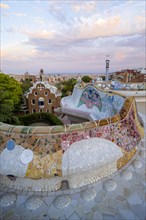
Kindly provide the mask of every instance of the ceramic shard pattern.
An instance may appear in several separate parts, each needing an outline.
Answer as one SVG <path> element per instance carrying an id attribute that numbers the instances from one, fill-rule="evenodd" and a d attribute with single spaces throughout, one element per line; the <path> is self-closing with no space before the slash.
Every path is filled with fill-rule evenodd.
<path id="1" fill-rule="evenodd" d="M 73 144 L 84 139 L 97 138 L 102 138 L 110 141 L 116 144 L 120 148 L 123 153 L 123 157 L 117 160 L 117 168 L 120 169 L 133 157 L 136 152 L 138 145 L 144 134 L 143 125 L 137 114 L 135 102 L 133 98 L 129 96 L 125 101 L 124 105 L 118 115 L 113 117 L 97 121 L 92 122 L 88 122 L 80 124 L 76 124 L 64 126 L 40 127 L 33 127 L 13 126 L 0 123 L 0 146 L 1 156 L 6 150 L 10 153 L 12 158 L 13 153 L 17 148 L 16 146 L 20 146 L 23 150 L 28 149 L 32 150 L 34 156 L 32 161 L 25 168 L 23 174 L 20 171 L 19 175 L 25 176 L 24 173 L 26 173 L 26 177 L 33 178 L 49 178 L 62 175 L 62 156 L 70 147 Z M 15 143 L 15 147 L 10 150 L 6 149 L 8 140 L 11 140 Z M 3 160 L 3 165 L 4 169 L 2 174 L 12 174 L 14 173 L 4 172 L 11 166 L 7 166 L 5 162 L 7 160 Z M 10 161 L 14 161 L 13 157 Z M 17 171 L 16 167 L 13 171 Z M 20 159 L 18 157 L 16 161 Z M 110 100 L 113 102 L 115 100 Z M 14 175 L 17 176 L 15 172 Z"/>
<path id="2" fill-rule="evenodd" d="M 1 198 L 3 198 L 3 202 L 1 203 L 0 216 L 1 219 L 29 219 L 33 220 L 52 219 L 95 219 L 110 220 L 119 219 L 146 220 L 145 203 L 145 165 L 146 161 L 139 152 L 143 151 L 146 152 L 146 147 L 144 138 L 137 147 L 137 152 L 132 159 L 121 171 L 116 172 L 116 174 L 108 177 L 108 179 L 116 182 L 116 188 L 112 191 L 108 191 L 104 189 L 106 180 L 99 181 L 98 183 L 91 184 L 83 188 L 75 190 L 73 189 L 63 191 L 61 190 L 57 192 L 48 192 L 48 195 L 44 190 L 44 185 L 48 186 L 49 190 L 52 191 L 52 187 L 57 183 L 58 177 L 54 181 L 46 179 L 36 180 L 38 181 L 24 179 L 22 178 L 17 178 L 15 182 L 11 181 L 7 177 L 2 176 L 1 181 Z M 41 203 L 36 201 L 37 208 L 33 210 L 34 204 L 32 203 L 31 209 L 26 209 L 26 202 L 30 197 L 29 193 L 33 193 L 35 197 L 36 196 L 40 195 L 41 199 Z M 61 196 L 69 195 L 70 200 L 64 199 L 61 203 L 59 200 L 58 204 L 62 209 L 57 208 L 54 206 L 54 202 L 58 194 Z M 95 190 L 97 194 L 93 200 L 87 201 L 82 200 L 82 191 L 89 190 L 86 197 L 91 198 L 95 195 L 91 193 L 90 189 Z M 143 165 L 140 167 L 134 167 L 132 161 L 138 161 Z M 16 190 L 16 182 L 19 187 L 16 191 L 17 197 L 7 191 Z M 8 197 L 4 199 L 4 195 L 12 195 L 11 199 Z M 111 189 L 111 186 L 115 184 L 109 184 L 109 189 Z M 132 172 L 132 179 L 128 179 L 131 175 Z M 13 200 L 13 204 L 9 202 Z M 9 205 L 6 205 L 8 201 Z M 43 204 L 40 206 L 37 204 Z M 4 188 L 7 186 L 9 188 Z M 69 205 L 65 207 L 64 205 Z M 28 185 L 30 188 L 28 189 Z"/>
<path id="3" fill-rule="evenodd" d="M 87 108 L 91 109 L 94 105 L 95 106 L 101 111 L 102 107 L 102 103 L 101 98 L 99 93 L 95 88 L 91 87 L 86 87 L 88 88 L 85 88 L 80 98 L 79 102 L 78 107 L 84 104 L 85 104 Z"/>

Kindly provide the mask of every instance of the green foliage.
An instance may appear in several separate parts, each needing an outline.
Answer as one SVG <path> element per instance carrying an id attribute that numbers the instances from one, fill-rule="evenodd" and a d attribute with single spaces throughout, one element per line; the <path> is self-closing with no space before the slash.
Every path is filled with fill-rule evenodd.
<path id="1" fill-rule="evenodd" d="M 12 124 L 19 124 L 19 121 L 18 117 L 15 116 L 13 112 L 14 107 L 13 104 L 12 100 L 11 99 L 7 99 L 7 91 L 2 91 L 0 88 L 0 121 L 5 123 Z"/>
<path id="2" fill-rule="evenodd" d="M 62 88 L 61 93 L 62 91 L 62 97 L 70 95 L 73 91 L 74 87 L 77 82 L 78 81 L 74 78 L 72 78 L 67 80 L 66 80 L 62 82 Z"/>
<path id="3" fill-rule="evenodd" d="M 27 126 L 31 124 L 32 123 L 36 122 L 40 122 L 44 121 L 45 122 L 49 124 L 47 125 L 63 125 L 62 121 L 55 116 L 49 113 L 31 113 L 33 114 L 28 114 L 24 116 L 19 117 L 21 124 Z"/>
<path id="4" fill-rule="evenodd" d="M 83 82 L 87 83 L 91 82 L 92 78 L 88 76 L 83 76 L 82 79 Z"/>
<path id="5" fill-rule="evenodd" d="M 2 73 L 0 73 L 0 121 L 2 122 L 14 124 L 19 124 L 19 120 L 13 113 L 17 105 L 19 105 L 22 92 L 20 85 L 16 80 L 10 77 L 9 76 Z"/>
<path id="6" fill-rule="evenodd" d="M 3 93 L 5 90 L 6 94 L 5 92 L 5 98 L 9 100 L 11 100 L 13 108 L 14 106 L 15 108 L 15 104 L 16 106 L 20 101 L 21 96 L 22 92 L 22 90 L 20 86 L 20 82 L 19 84 L 14 78 L 10 77 L 9 76 L 2 73 L 0 73 L 0 89 Z"/>
<path id="7" fill-rule="evenodd" d="M 30 87 L 32 87 L 33 83 L 32 85 L 32 79 L 27 79 L 21 83 L 21 87 L 23 92 L 24 93 L 28 92 Z"/>
<path id="8" fill-rule="evenodd" d="M 59 82 L 56 84 L 55 85 L 59 91 L 61 91 L 63 87 L 62 82 Z"/>
<path id="9" fill-rule="evenodd" d="M 99 76 L 101 77 L 104 82 L 105 80 L 105 76 Z"/>

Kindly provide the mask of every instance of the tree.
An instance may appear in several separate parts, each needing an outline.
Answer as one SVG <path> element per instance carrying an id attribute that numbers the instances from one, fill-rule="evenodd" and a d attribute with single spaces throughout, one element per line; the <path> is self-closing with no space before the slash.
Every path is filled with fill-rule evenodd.
<path id="1" fill-rule="evenodd" d="M 12 101 L 12 104 L 14 108 L 16 104 L 17 105 L 20 101 L 21 96 L 22 92 L 22 90 L 20 85 L 21 84 L 17 82 L 14 78 L 10 77 L 9 76 L 2 73 L 0 73 L 0 87 L 1 91 L 6 91 L 6 97 L 7 99 Z"/>
<path id="2" fill-rule="evenodd" d="M 15 116 L 13 112 L 14 108 L 13 103 L 11 99 L 7 99 L 8 95 L 7 97 L 7 91 L 2 91 L 0 88 L 0 121 L 3 122 L 11 124 L 19 124 L 19 121 L 18 117 Z"/>
<path id="3" fill-rule="evenodd" d="M 92 78 L 88 76 L 83 76 L 82 79 L 83 82 L 87 83 L 91 82 Z"/>
<path id="4" fill-rule="evenodd" d="M 25 93 L 27 93 L 28 92 L 30 87 L 32 87 L 33 83 L 32 84 L 32 79 L 26 79 L 21 82 L 21 87 L 23 94 L 21 95 L 21 99 L 19 107 L 18 105 L 16 111 L 19 112 L 23 112 L 21 111 L 26 112 L 27 108 L 26 101 Z"/>
<path id="5" fill-rule="evenodd" d="M 104 82 L 105 80 L 105 76 L 101 75 L 103 76 L 100 76 Z"/>
<path id="6" fill-rule="evenodd" d="M 13 78 L 9 77 L 9 76 L 2 73 L 0 73 L 0 120 L 1 122 L 18 124 L 19 123 L 19 119 L 13 113 L 15 109 L 20 102 L 22 91 L 22 90 L 19 83 Z"/>
<path id="7" fill-rule="evenodd" d="M 32 87 L 33 83 L 32 85 L 32 79 L 27 79 L 23 81 L 22 80 L 21 87 L 23 93 L 24 93 L 28 92 L 30 87 Z"/>
<path id="8" fill-rule="evenodd" d="M 55 86 L 57 87 L 60 92 L 61 90 L 62 96 L 62 97 L 67 96 L 71 94 L 75 85 L 77 82 L 78 81 L 74 78 L 73 78 L 66 80 L 62 82 L 57 83 Z"/>
<path id="9" fill-rule="evenodd" d="M 77 82 L 78 81 L 74 78 L 70 78 L 72 79 L 69 79 L 65 81 L 62 82 L 62 87 L 63 87 L 61 91 L 62 93 L 62 97 L 70 95 L 73 91 L 74 87 Z"/>
<path id="10" fill-rule="evenodd" d="M 56 84 L 55 85 L 60 92 L 61 92 L 61 91 L 63 88 L 62 82 L 59 82 Z"/>

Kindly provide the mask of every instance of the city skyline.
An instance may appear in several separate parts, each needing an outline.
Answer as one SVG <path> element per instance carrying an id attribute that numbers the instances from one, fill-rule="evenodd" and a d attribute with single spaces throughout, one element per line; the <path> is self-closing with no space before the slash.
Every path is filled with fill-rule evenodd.
<path id="1" fill-rule="evenodd" d="M 28 72 L 33 74 L 37 74 L 41 68 L 47 73 L 105 73 L 105 62 L 107 54 L 110 55 L 110 72 L 130 68 L 134 68 L 145 67 L 145 1 L 132 0 L 114 1 L 107 0 L 99 1 L 82 1 L 68 0 L 64 1 L 60 0 L 56 1 L 39 0 L 25 1 L 16 1 L 6 0 L 1 2 L 0 6 L 1 10 L 1 70 L 6 73 L 21 74 Z"/>

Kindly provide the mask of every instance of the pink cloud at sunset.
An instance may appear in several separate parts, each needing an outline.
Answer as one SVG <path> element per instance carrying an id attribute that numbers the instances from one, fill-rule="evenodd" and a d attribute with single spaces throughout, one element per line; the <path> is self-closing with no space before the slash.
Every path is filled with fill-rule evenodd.
<path id="1" fill-rule="evenodd" d="M 92 73 L 100 73 L 105 71 L 105 58 L 108 53 L 111 59 L 110 66 L 110 72 L 115 71 L 119 69 L 144 67 L 145 61 L 145 1 L 130 1 L 126 0 L 120 1 L 105 0 L 93 1 L 71 1 L 67 0 L 53 1 L 29 1 L 6 1 L 2 1 L 1 6 L 1 55 L 1 70 L 8 73 L 23 73 L 27 71 L 35 74 L 40 68 L 44 69 L 46 73 Z"/>

